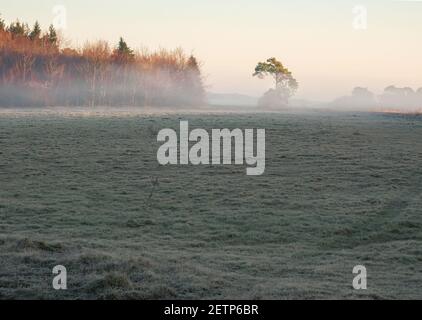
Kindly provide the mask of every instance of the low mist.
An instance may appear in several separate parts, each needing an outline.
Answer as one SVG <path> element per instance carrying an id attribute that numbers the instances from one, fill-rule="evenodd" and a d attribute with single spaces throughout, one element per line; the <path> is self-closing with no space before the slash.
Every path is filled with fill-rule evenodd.
<path id="1" fill-rule="evenodd" d="M 338 98 L 328 104 L 329 107 L 341 110 L 368 111 L 387 112 L 418 113 L 422 113 L 422 88 L 415 90 L 409 87 L 403 87 L 389 86 L 380 94 L 375 94 L 366 88 L 358 87 L 354 88 L 351 95 Z"/>
<path id="2" fill-rule="evenodd" d="M 205 93 L 199 61 L 192 55 L 186 55 L 182 49 L 169 50 L 163 49 L 153 52 L 146 49 L 136 51 L 131 49 L 122 37 L 113 50 L 106 41 L 98 41 L 94 43 L 87 43 L 81 48 L 71 48 L 62 46 L 58 35 L 52 26 L 44 35 L 37 24 L 31 32 L 29 26 L 18 21 L 7 27 L 3 26 L 0 31 L 0 106 L 5 107 L 77 106 L 189 106 L 204 104 Z"/>

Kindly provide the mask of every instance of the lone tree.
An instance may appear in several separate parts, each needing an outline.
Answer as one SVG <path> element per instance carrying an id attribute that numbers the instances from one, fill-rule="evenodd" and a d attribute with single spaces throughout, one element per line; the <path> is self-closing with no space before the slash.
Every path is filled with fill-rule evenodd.
<path id="1" fill-rule="evenodd" d="M 264 62 L 259 62 L 255 69 L 254 77 L 256 76 L 262 79 L 268 76 L 273 77 L 275 84 L 275 88 L 270 90 L 266 92 L 259 102 L 260 105 L 266 107 L 278 107 L 287 106 L 289 98 L 293 96 L 296 92 L 298 88 L 298 82 L 293 78 L 292 74 L 288 69 L 284 67 L 282 63 L 275 58 L 271 58 Z"/>

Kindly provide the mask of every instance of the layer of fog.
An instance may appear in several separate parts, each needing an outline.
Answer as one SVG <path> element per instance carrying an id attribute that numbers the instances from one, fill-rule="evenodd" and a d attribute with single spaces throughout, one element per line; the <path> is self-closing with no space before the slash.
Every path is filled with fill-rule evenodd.
<path id="1" fill-rule="evenodd" d="M 55 106 L 43 107 L 35 105 L 28 107 L 0 107 L 0 117 L 13 116 L 54 115 L 76 117 L 104 117 L 144 116 L 185 114 L 196 114 L 278 112 L 337 111 L 417 113 L 422 113 L 422 89 L 414 90 L 408 87 L 402 88 L 390 86 L 381 94 L 376 94 L 365 88 L 356 87 L 349 96 L 340 97 L 330 102 L 318 102 L 302 99 L 291 99 L 287 107 L 274 109 L 258 107 L 257 102 L 260 98 L 246 95 L 208 93 L 206 103 L 194 105 L 181 103 L 180 95 L 184 93 L 170 87 L 165 96 L 166 102 L 163 106 L 141 105 L 136 105 L 129 106 L 124 103 L 114 106 Z M 33 100 L 34 94 L 41 94 L 42 90 L 22 91 L 22 88 L 13 87 L 8 89 L 9 96 L 15 96 L 18 92 Z M 107 87 L 113 96 L 124 95 L 132 90 L 117 84 Z M 57 88 L 57 95 L 68 96 L 77 99 L 78 93 L 68 88 Z M 163 84 L 163 78 L 161 74 L 158 79 L 148 79 L 147 83 L 158 83 Z M 162 97 L 159 89 L 155 93 L 157 98 Z M 172 104 L 171 101 L 176 95 L 178 103 Z M 195 95 L 190 92 L 186 95 Z M 93 96 L 93 100 L 99 99 Z M 3 87 L 0 91 L 7 89 Z"/>
<path id="2" fill-rule="evenodd" d="M 380 94 L 373 93 L 368 88 L 356 87 L 349 96 L 339 97 L 327 105 L 330 108 L 345 110 L 364 111 L 392 112 L 409 113 L 422 113 L 422 88 L 417 89 L 415 90 L 409 87 L 403 87 L 389 86 Z"/>
<path id="3" fill-rule="evenodd" d="M 279 108 L 279 110 L 290 110 L 294 109 L 303 110 L 351 111 L 374 112 L 422 113 L 422 88 L 415 90 L 411 88 L 407 87 L 402 88 L 394 86 L 389 86 L 380 94 L 373 93 L 368 88 L 357 87 L 353 89 L 350 95 L 340 97 L 333 100 L 325 102 L 294 98 L 290 99 L 288 105 L 283 108 Z M 226 94 L 208 93 L 208 100 L 211 105 L 218 106 L 226 105 L 239 107 L 242 106 L 259 110 L 272 110 L 267 108 L 258 107 L 259 97 L 235 94 Z"/>
<path id="4" fill-rule="evenodd" d="M 38 107 L 59 105 L 72 107 L 77 106 L 146 106 L 191 106 L 200 104 L 203 100 L 203 91 L 199 76 L 195 71 L 185 70 L 181 71 L 164 68 L 143 71 L 113 66 L 106 66 L 104 70 L 87 63 L 81 78 L 76 78 L 69 81 L 60 79 L 44 81 L 30 81 L 26 83 L 19 81 L 0 84 L 0 107 Z"/>

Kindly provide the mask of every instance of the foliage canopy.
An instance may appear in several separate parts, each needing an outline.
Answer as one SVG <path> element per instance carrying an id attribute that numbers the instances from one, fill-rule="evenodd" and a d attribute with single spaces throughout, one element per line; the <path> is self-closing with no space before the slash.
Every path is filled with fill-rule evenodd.
<path id="1" fill-rule="evenodd" d="M 275 88 L 268 91 L 261 100 L 262 104 L 267 106 L 284 105 L 288 103 L 288 99 L 295 94 L 298 88 L 298 83 L 296 79 L 292 76 L 292 72 L 288 69 L 279 61 L 274 57 L 269 59 L 265 62 L 259 62 L 256 67 L 253 76 L 262 79 L 268 76 L 270 76 L 274 79 L 275 83 Z"/>

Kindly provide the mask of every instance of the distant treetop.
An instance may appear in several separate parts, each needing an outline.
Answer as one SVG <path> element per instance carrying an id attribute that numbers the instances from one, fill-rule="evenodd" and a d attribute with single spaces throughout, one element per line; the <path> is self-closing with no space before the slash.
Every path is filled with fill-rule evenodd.
<path id="1" fill-rule="evenodd" d="M 58 40 L 58 36 L 56 31 L 53 25 L 50 25 L 47 37 L 48 40 L 51 45 L 57 45 Z"/>
<path id="2" fill-rule="evenodd" d="M 37 20 L 34 25 L 33 29 L 29 35 L 29 38 L 34 41 L 34 40 L 38 40 L 41 36 L 42 31 L 40 26 Z"/>
<path id="3" fill-rule="evenodd" d="M 132 60 L 134 57 L 135 56 L 133 51 L 128 45 L 122 37 L 120 37 L 120 39 L 116 50 L 115 50 L 114 54 L 118 60 L 123 60 L 127 61 L 128 60 Z"/>

